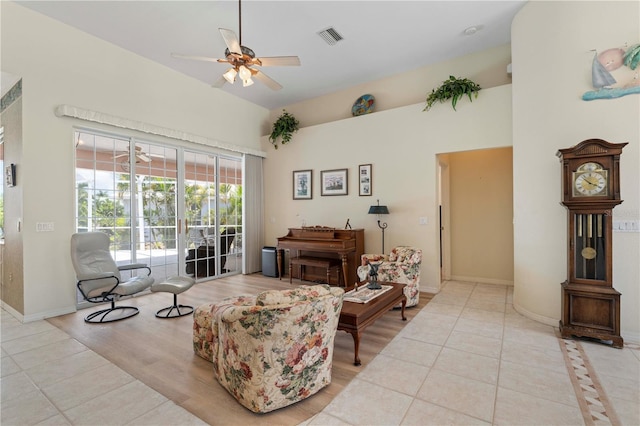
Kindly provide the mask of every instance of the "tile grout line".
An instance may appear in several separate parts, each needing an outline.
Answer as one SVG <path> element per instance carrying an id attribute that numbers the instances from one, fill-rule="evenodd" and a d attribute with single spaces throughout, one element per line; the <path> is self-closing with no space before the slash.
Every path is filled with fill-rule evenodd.
<path id="1" fill-rule="evenodd" d="M 558 340 L 565 362 L 585 424 L 588 426 L 599 424 L 621 425 L 621 424 L 608 398 L 595 373 L 581 344 L 577 341 L 562 338 L 556 333 Z"/>
<path id="2" fill-rule="evenodd" d="M 496 425 L 495 424 L 496 411 L 498 402 L 498 395 L 500 380 L 500 374 L 502 366 L 502 354 L 504 346 L 505 335 L 506 327 L 506 323 L 507 307 L 510 303 L 508 301 L 508 290 L 505 296 L 503 317 L 502 326 L 502 335 L 500 341 L 500 352 L 498 358 L 498 369 L 496 379 L 496 384 L 495 389 L 493 410 L 491 422 L 492 425 Z"/>

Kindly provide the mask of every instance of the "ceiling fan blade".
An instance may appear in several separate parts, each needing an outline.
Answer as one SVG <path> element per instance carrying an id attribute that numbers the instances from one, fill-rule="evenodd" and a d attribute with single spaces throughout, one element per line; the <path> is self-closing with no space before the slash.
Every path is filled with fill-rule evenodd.
<path id="1" fill-rule="evenodd" d="M 225 59 L 220 59 L 201 56 L 184 55 L 180 54 L 172 53 L 171 54 L 172 57 L 177 58 L 193 60 L 212 62 L 229 62 Z"/>
<path id="2" fill-rule="evenodd" d="M 228 81 L 223 77 L 225 76 L 220 76 L 212 85 L 212 87 L 216 88 L 220 88 Z"/>
<path id="3" fill-rule="evenodd" d="M 252 73 L 255 78 L 264 84 L 271 89 L 275 91 L 281 90 L 284 87 L 278 83 L 274 80 L 262 72 L 258 70 L 256 71 L 258 72 Z"/>
<path id="4" fill-rule="evenodd" d="M 222 28 L 218 28 L 228 48 L 231 53 L 238 56 L 238 57 L 242 57 L 242 53 L 241 49 L 240 44 L 236 35 L 232 30 Z"/>
<path id="5" fill-rule="evenodd" d="M 141 160 L 143 162 L 148 163 L 152 161 L 152 159 L 145 154 L 143 153 L 141 153 L 136 155 L 137 159 Z"/>
<path id="6" fill-rule="evenodd" d="M 299 57 L 295 56 L 279 56 L 277 57 L 265 57 L 257 58 L 260 62 L 262 66 L 300 66 L 301 64 Z"/>

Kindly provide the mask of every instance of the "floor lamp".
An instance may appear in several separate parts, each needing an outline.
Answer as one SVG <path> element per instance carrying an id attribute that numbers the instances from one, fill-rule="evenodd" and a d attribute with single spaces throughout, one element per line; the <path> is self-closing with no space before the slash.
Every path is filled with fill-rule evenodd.
<path id="1" fill-rule="evenodd" d="M 378 215 L 385 214 L 389 214 L 389 210 L 388 210 L 387 206 L 379 204 L 379 200 L 377 200 L 377 205 L 370 206 L 368 214 L 374 214 Z M 377 223 L 379 227 L 382 231 L 382 254 L 386 253 L 384 249 L 384 232 L 387 227 L 387 223 L 381 223 L 381 221 L 378 217 Z"/>

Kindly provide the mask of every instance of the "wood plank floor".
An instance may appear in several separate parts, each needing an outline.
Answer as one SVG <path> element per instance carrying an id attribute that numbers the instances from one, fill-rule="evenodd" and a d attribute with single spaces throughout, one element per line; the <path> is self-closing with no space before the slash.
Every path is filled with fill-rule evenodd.
<path id="1" fill-rule="evenodd" d="M 407 322 L 401 320 L 399 311 L 391 311 L 365 330 L 361 339 L 360 349 L 361 367 L 353 366 L 354 347 L 351 335 L 340 331 L 336 334 L 331 384 L 313 396 L 299 403 L 265 414 L 255 414 L 244 408 L 219 385 L 214 377 L 211 364 L 194 354 L 192 348 L 192 316 L 166 320 L 156 318 L 154 312 L 172 303 L 172 295 L 165 293 L 152 293 L 120 302 L 117 305 L 134 305 L 140 307 L 140 314 L 128 320 L 107 324 L 86 324 L 82 318 L 97 308 L 92 308 L 72 314 L 52 318 L 48 321 L 139 380 L 209 424 L 252 424 L 297 425 L 321 411 L 386 345 L 431 299 L 433 295 L 421 292 L 420 305 L 406 309 Z M 290 288 L 289 280 L 266 277 L 260 274 L 236 275 L 197 284 L 177 298 L 180 304 L 196 306 L 221 300 L 226 297 L 248 294 L 256 294 L 264 290 Z"/>

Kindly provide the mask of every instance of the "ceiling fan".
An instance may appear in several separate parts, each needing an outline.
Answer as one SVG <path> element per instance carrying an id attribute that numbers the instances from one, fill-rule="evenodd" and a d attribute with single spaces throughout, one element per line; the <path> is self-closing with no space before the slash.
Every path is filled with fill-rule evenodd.
<path id="1" fill-rule="evenodd" d="M 232 30 L 221 28 L 219 30 L 224 40 L 227 47 L 225 50 L 225 58 L 221 59 L 199 56 L 194 56 L 171 53 L 172 56 L 178 58 L 221 63 L 229 63 L 232 67 L 224 73 L 213 85 L 213 87 L 221 87 L 227 82 L 233 84 L 238 76 L 242 80 L 244 88 L 253 84 L 252 76 L 271 89 L 277 91 L 284 87 L 258 69 L 252 68 L 255 66 L 300 66 L 300 59 L 296 56 L 289 56 L 267 57 L 257 58 L 253 50 L 247 47 L 242 45 L 241 0 L 239 0 L 239 32 L 240 36 L 239 39 Z"/>
<path id="2" fill-rule="evenodd" d="M 142 147 L 138 146 L 135 146 L 135 151 L 136 163 L 138 163 L 143 162 L 148 163 L 152 161 L 151 155 L 148 154 L 142 151 Z M 127 151 L 123 151 L 119 154 L 114 156 L 113 158 L 116 159 L 129 156 L 129 152 Z"/>

